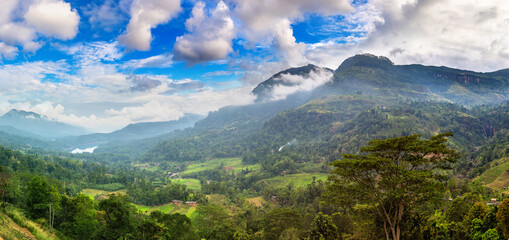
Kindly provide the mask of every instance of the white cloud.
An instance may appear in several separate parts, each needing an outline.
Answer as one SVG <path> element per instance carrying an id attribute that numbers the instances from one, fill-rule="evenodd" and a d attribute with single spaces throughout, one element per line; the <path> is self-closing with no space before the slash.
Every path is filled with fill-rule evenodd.
<path id="1" fill-rule="evenodd" d="M 141 50 L 145 51 L 150 49 L 150 44 L 153 38 L 150 30 L 158 25 L 167 22 L 178 14 L 181 10 L 180 4 L 181 4 L 180 0 L 133 0 L 130 10 L 130 20 L 125 33 L 119 37 L 119 41 L 127 47 L 131 49 Z"/>
<path id="2" fill-rule="evenodd" d="M 6 58 L 9 59 L 15 57 L 17 54 L 18 49 L 17 48 L 6 44 L 2 42 L 0 42 L 0 57 Z"/>
<path id="3" fill-rule="evenodd" d="M 79 60 L 79 64 L 89 64 L 102 61 L 112 61 L 121 59 L 123 57 L 123 53 L 119 49 L 117 41 L 110 42 L 98 41 L 96 42 L 81 43 L 68 47 L 61 47 L 59 48 L 68 54 L 71 55 L 76 59 Z"/>
<path id="4" fill-rule="evenodd" d="M 242 23 L 242 33 L 249 42 L 254 43 L 266 43 L 273 44 L 279 51 L 280 59 L 287 62 L 290 65 L 297 65 L 305 63 L 306 59 L 302 56 L 305 50 L 305 44 L 297 43 L 290 25 L 295 21 L 302 19 L 305 13 L 316 13 L 324 16 L 328 16 L 348 13 L 354 10 L 349 1 L 345 0 L 318 0 L 314 1 L 302 0 L 262 0 L 258 1 L 242 0 L 235 0 L 236 4 L 235 13 Z"/>
<path id="5" fill-rule="evenodd" d="M 308 76 L 304 76 L 288 74 L 282 74 L 279 78 L 273 79 L 281 84 L 277 84 L 272 87 L 272 100 L 278 100 L 285 99 L 289 95 L 299 92 L 308 91 L 312 90 L 332 80 L 333 74 L 332 72 L 320 68 L 319 69 L 311 71 Z"/>
<path id="6" fill-rule="evenodd" d="M 93 29 L 101 29 L 105 31 L 109 32 L 113 31 L 115 27 L 127 20 L 126 12 L 123 11 L 123 5 L 125 5 L 126 0 L 120 0 L 120 3 L 113 0 L 107 0 L 98 5 L 88 5 L 84 10 L 84 14 L 90 18 L 88 20 L 91 25 Z"/>
<path id="7" fill-rule="evenodd" d="M 27 12 L 25 13 L 24 18 L 28 24 L 34 27 L 37 31 L 49 36 L 64 40 L 68 40 L 74 38 L 77 34 L 80 18 L 76 10 L 71 8 L 70 4 L 60 0 L 41 0 L 31 5 L 30 5 Z"/>
<path id="8" fill-rule="evenodd" d="M 2 42 L 2 46 L 0 46 L 0 56 L 7 58 L 12 58 L 16 56 L 18 51 L 18 46 L 21 46 L 24 52 L 35 52 L 43 45 L 38 41 L 41 36 L 53 37 L 64 40 L 72 39 L 76 36 L 79 22 L 79 15 L 75 9 L 71 9 L 71 5 L 61 0 L 33 0 L 29 1 L 9 0 L 2 0 L 0 3 L 0 42 Z"/>
<path id="9" fill-rule="evenodd" d="M 499 0 L 484 1 L 466 0 L 420 1 L 416 0 L 371 0 L 364 6 L 358 8 L 346 21 L 360 22 L 366 32 L 365 38 L 358 43 L 342 45 L 335 42 L 309 45 L 305 57 L 316 64 L 336 68 L 342 60 L 356 53 L 365 52 L 386 56 L 398 64 L 407 64 L 418 63 L 428 65 L 446 66 L 479 71 L 492 71 L 509 67 L 509 20 L 509 5 Z"/>
<path id="10" fill-rule="evenodd" d="M 209 61 L 224 59 L 227 55 L 233 51 L 232 46 L 232 41 L 236 34 L 236 30 L 227 5 L 221 0 L 209 15 L 205 13 L 205 3 L 201 2 L 196 3 L 192 11 L 192 17 L 186 21 L 186 28 L 190 33 L 184 35 L 177 38 L 174 48 L 175 60 L 184 60 L 192 64 Z"/>
<path id="11" fill-rule="evenodd" d="M 157 55 L 142 59 L 136 59 L 130 60 L 121 66 L 123 68 L 133 69 L 146 68 L 164 68 L 171 67 L 173 64 L 173 55 L 166 53 L 167 54 L 163 54 Z"/>

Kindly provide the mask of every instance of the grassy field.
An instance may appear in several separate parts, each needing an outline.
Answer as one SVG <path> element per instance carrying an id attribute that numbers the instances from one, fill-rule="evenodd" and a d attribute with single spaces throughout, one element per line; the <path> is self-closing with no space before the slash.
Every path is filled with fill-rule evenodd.
<path id="1" fill-rule="evenodd" d="M 192 206 L 184 204 L 181 205 L 167 204 L 156 206 L 146 206 L 135 204 L 131 204 L 134 206 L 140 211 L 149 214 L 150 212 L 158 210 L 163 212 L 172 214 L 177 213 L 184 214 L 190 218 L 192 218 L 196 215 L 195 211 L 197 207 L 198 206 Z"/>
<path id="2" fill-rule="evenodd" d="M 502 158 L 504 159 L 497 160 L 495 161 L 500 163 L 502 164 L 492 167 L 486 171 L 480 176 L 479 175 L 479 180 L 485 184 L 490 184 L 494 182 L 496 180 L 503 180 L 505 179 L 497 179 L 500 177 L 498 176 L 503 177 L 504 176 L 501 176 L 505 171 L 509 170 L 509 159 L 507 158 Z M 509 180 L 508 178 L 504 180 Z"/>
<path id="3" fill-rule="evenodd" d="M 229 171 L 233 170 L 235 171 L 239 171 L 246 168 L 253 170 L 257 170 L 261 168 L 261 164 L 257 164 L 251 165 L 243 164 L 241 158 L 218 158 L 216 159 L 212 159 L 208 161 L 199 163 L 195 163 L 188 165 L 183 173 L 184 175 L 189 174 L 196 173 L 216 168 L 220 167 L 223 163 L 223 168 Z"/>
<path id="4" fill-rule="evenodd" d="M 188 189 L 200 190 L 201 189 L 201 185 L 199 180 L 198 179 L 186 178 L 182 179 L 171 179 L 172 183 L 176 183 L 186 185 Z"/>
<path id="5" fill-rule="evenodd" d="M 262 196 L 257 197 L 247 198 L 247 201 L 252 204 L 258 207 L 260 207 L 264 204 L 265 204 L 266 201 L 264 200 Z"/>
<path id="6" fill-rule="evenodd" d="M 87 189 L 83 189 L 81 193 L 92 197 L 93 198 L 100 195 L 116 194 L 120 194 L 124 195 L 126 194 L 126 190 L 121 190 L 109 192 L 109 191 L 100 190 L 96 189 L 86 188 Z"/>
<path id="7" fill-rule="evenodd" d="M 206 195 L 206 196 L 209 201 L 209 203 L 220 205 L 225 205 L 227 200 L 226 199 L 226 195 L 220 194 L 209 194 L 211 195 Z"/>
<path id="8" fill-rule="evenodd" d="M 149 171 L 157 171 L 159 169 L 158 166 L 152 166 L 148 163 L 142 163 L 138 164 L 133 164 L 134 167 L 139 167 L 137 168 L 143 169 Z"/>
<path id="9" fill-rule="evenodd" d="M 305 186 L 309 184 L 313 181 L 313 177 L 316 177 L 316 181 L 320 180 L 325 181 L 327 180 L 328 174 L 324 173 L 300 173 L 298 174 L 290 174 L 283 176 L 278 176 L 262 180 L 260 181 L 264 181 L 266 182 L 270 185 L 272 185 L 276 187 L 284 187 L 286 186 L 291 182 L 297 187 L 301 186 Z"/>
<path id="10" fill-rule="evenodd" d="M 158 210 L 163 212 L 165 213 L 169 213 L 176 207 L 172 204 L 168 204 L 156 206 L 145 206 L 141 205 L 133 204 L 137 209 L 143 212 L 150 213 L 150 212 Z"/>

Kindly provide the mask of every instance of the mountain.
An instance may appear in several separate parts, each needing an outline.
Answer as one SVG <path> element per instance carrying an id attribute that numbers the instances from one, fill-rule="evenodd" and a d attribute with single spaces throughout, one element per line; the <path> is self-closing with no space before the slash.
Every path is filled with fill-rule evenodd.
<path id="1" fill-rule="evenodd" d="M 12 109 L 4 115 L 0 117 L 0 125 L 13 127 L 21 131 L 17 132 L 25 136 L 27 131 L 32 135 L 39 135 L 39 136 L 51 139 L 85 134 L 89 132 L 80 127 L 74 126 L 59 122 L 48 119 L 38 114 L 33 112 L 29 112 L 21 110 Z"/>
<path id="2" fill-rule="evenodd" d="M 144 122 L 131 124 L 119 130 L 109 133 L 98 133 L 65 138 L 58 141 L 67 149 L 79 147 L 87 147 L 96 146 L 117 141 L 127 141 L 136 140 L 154 137 L 160 135 L 167 134 L 176 130 L 179 130 L 191 127 L 195 124 L 195 122 L 203 118 L 203 116 L 193 114 L 189 114 L 177 120 L 160 122 Z"/>
<path id="3" fill-rule="evenodd" d="M 483 104 L 497 104 L 509 99 L 509 69 L 488 73 L 482 73 L 445 67 L 425 66 L 416 64 L 408 65 L 395 65 L 387 58 L 366 54 L 349 57 L 337 68 L 332 82 L 322 87 L 316 92 L 331 94 L 351 94 L 358 93 L 366 95 L 393 97 L 403 100 L 420 101 L 426 100 L 450 102 L 470 107 Z"/>
<path id="4" fill-rule="evenodd" d="M 363 53 L 347 59 L 335 70 L 331 81 L 311 91 L 295 93 L 280 101 L 270 101 L 273 88 L 281 84 L 281 76 L 289 75 L 307 78 L 311 72 L 325 69 L 312 65 L 289 69 L 278 73 L 258 85 L 252 92 L 258 97 L 256 104 L 236 107 L 227 107 L 211 113 L 184 134 L 161 141 L 144 155 L 143 161 L 188 161 L 205 159 L 211 157 L 221 157 L 243 156 L 254 161 L 260 161 L 287 144 L 298 146 L 304 146 L 302 151 L 315 154 L 321 158 L 327 155 L 340 156 L 332 153 L 356 152 L 360 145 L 373 138 L 380 137 L 384 138 L 398 136 L 402 134 L 421 133 L 428 137 L 437 132 L 448 131 L 458 132 L 458 138 L 454 142 L 460 149 L 466 149 L 487 143 L 487 138 L 483 134 L 483 122 L 477 117 L 472 117 L 468 109 L 464 108 L 484 104 L 498 104 L 509 99 L 509 78 L 506 70 L 489 73 L 482 73 L 451 68 L 416 65 L 395 65 L 390 59 Z M 330 149 L 321 154 L 316 153 L 315 149 Z M 421 103 L 431 102 L 431 107 Z M 337 146 L 328 146 L 328 141 Z M 418 102 L 413 105 L 407 105 L 413 102 Z M 413 116 L 405 117 L 405 113 Z M 436 117 L 433 111 L 438 111 Z"/>
<path id="5" fill-rule="evenodd" d="M 291 68 L 277 73 L 268 79 L 264 81 L 257 85 L 257 87 L 253 89 L 252 93 L 256 96 L 256 102 L 261 102 L 268 101 L 272 100 L 275 88 L 279 86 L 290 87 L 298 86 L 301 82 L 295 80 L 294 77 L 297 76 L 308 80 L 305 81 L 313 81 L 313 79 L 309 76 L 314 73 L 327 72 L 332 73 L 333 70 L 326 68 L 319 67 L 312 64 L 308 64 L 310 65 L 295 68 Z"/>

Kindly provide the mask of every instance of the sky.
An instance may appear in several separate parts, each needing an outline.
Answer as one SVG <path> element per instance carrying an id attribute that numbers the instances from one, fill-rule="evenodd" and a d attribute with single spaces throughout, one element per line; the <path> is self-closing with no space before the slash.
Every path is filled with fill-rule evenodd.
<path id="1" fill-rule="evenodd" d="M 356 54 L 367 53 L 386 56 L 397 64 L 418 64 L 444 66 L 486 72 L 509 68 L 509 4 L 502 0 L 255 0 L 0 0 L 0 115 L 14 108 L 38 113 L 50 119 L 80 126 L 95 132 L 109 132 L 136 122 L 175 120 L 188 113 L 205 114 L 225 106 L 250 104 L 255 99 L 250 93 L 255 86 L 281 70 L 310 64 L 336 69 L 343 60 Z M 293 80 L 305 90 L 324 83 L 324 73 L 315 73 L 308 79 Z M 280 92 L 277 99 L 286 97 Z"/>

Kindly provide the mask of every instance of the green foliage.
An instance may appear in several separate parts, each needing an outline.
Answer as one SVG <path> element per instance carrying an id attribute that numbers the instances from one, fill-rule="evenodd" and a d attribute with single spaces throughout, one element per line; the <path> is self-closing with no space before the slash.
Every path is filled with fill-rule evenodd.
<path id="1" fill-rule="evenodd" d="M 339 239 L 338 229 L 336 225 L 332 222 L 332 218 L 329 216 L 320 212 L 315 216 L 315 218 L 312 223 L 310 230 L 309 237 L 310 240 L 329 240 Z"/>
<path id="2" fill-rule="evenodd" d="M 213 204 L 209 205 L 199 206 L 196 211 L 197 215 L 193 221 L 193 225 L 196 227 L 198 235 L 202 238 L 209 239 L 222 239 L 220 240 L 232 239 L 234 234 L 235 234 L 235 230 L 230 219 L 228 212 L 222 207 L 218 205 Z"/>
<path id="3" fill-rule="evenodd" d="M 482 236 L 482 240 L 499 240 L 500 238 L 500 237 L 496 229 L 490 229 L 486 231 Z"/>
<path id="4" fill-rule="evenodd" d="M 136 222 L 133 220 L 136 210 L 130 203 L 129 199 L 125 196 L 120 196 L 112 194 L 108 199 L 102 200 L 99 204 L 99 210 L 104 211 L 104 216 L 105 226 L 100 234 L 100 238 L 106 239 L 110 239 L 115 240 L 121 237 L 128 237 L 135 227 Z"/>
<path id="5" fill-rule="evenodd" d="M 506 199 L 499 205 L 498 210 L 496 216 L 497 220 L 500 222 L 500 227 L 502 231 L 505 238 L 509 238 L 509 199 Z"/>
<path id="6" fill-rule="evenodd" d="M 302 221 L 301 216 L 295 209 L 287 208 L 275 208 L 270 211 L 264 215 L 263 219 L 264 225 L 264 234 L 266 239 L 271 240 L 275 240 L 282 236 L 285 230 L 293 228 L 296 229 L 300 229 L 302 225 Z"/>
<path id="7" fill-rule="evenodd" d="M 440 198 L 445 190 L 443 184 L 436 180 L 442 177 L 437 170 L 448 168 L 450 163 L 454 162 L 458 155 L 456 151 L 452 150 L 445 144 L 447 137 L 453 135 L 450 133 L 435 135 L 428 140 L 420 140 L 418 135 L 413 135 L 383 140 L 371 140 L 366 147 L 361 148 L 362 155 L 343 155 L 344 159 L 335 161 L 330 164 L 336 167 L 332 172 L 333 185 L 329 190 L 331 195 L 336 195 L 341 199 L 353 201 L 354 203 L 374 205 L 379 217 L 383 220 L 387 238 L 389 234 L 395 239 L 401 239 L 401 222 L 405 212 L 417 205 Z"/>
<path id="8" fill-rule="evenodd" d="M 60 197 L 55 187 L 48 184 L 46 180 L 38 176 L 34 176 L 30 181 L 27 187 L 28 191 L 27 198 L 27 207 L 31 217 L 35 219 L 40 218 L 48 218 L 49 206 L 51 204 L 53 209 L 58 208 L 58 198 Z"/>

